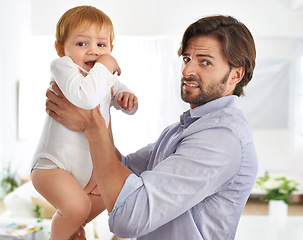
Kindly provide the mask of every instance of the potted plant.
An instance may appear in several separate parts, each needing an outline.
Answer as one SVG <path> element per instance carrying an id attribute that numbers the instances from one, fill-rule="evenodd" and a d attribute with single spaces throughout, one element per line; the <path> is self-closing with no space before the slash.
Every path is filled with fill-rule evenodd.
<path id="1" fill-rule="evenodd" d="M 260 200 L 267 202 L 271 201 L 272 200 L 278 200 L 282 201 L 288 205 L 292 204 L 289 198 L 292 193 L 299 190 L 298 185 L 299 187 L 299 183 L 297 181 L 288 179 L 284 176 L 280 177 L 272 177 L 267 173 L 269 172 L 265 172 L 265 175 L 257 178 L 256 185 L 262 189 L 265 193 L 265 195 L 260 197 Z"/>
<path id="2" fill-rule="evenodd" d="M 19 187 L 20 183 L 19 179 L 16 174 L 17 173 L 12 173 L 10 166 L 6 168 L 4 176 L 1 180 L 0 183 L 1 186 L 5 192 L 5 194 L 7 194 L 11 192 L 15 189 Z"/>
<path id="3" fill-rule="evenodd" d="M 264 201 L 269 203 L 269 215 L 274 222 L 279 223 L 285 223 L 287 218 L 288 210 L 288 205 L 291 205 L 290 197 L 292 193 L 299 190 L 299 184 L 297 181 L 288 179 L 284 176 L 278 177 L 272 177 L 265 171 L 265 175 L 257 178 L 256 185 L 263 190 L 265 194 L 260 197 L 260 201 Z"/>

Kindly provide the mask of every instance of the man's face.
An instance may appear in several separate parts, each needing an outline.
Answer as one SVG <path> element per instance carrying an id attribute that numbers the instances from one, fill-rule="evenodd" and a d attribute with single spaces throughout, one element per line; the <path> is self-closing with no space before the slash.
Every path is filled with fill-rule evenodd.
<path id="1" fill-rule="evenodd" d="M 183 60 L 181 87 L 181 96 L 184 101 L 190 104 L 192 109 L 215 99 L 232 94 L 237 83 L 243 78 L 244 71 L 242 75 L 243 68 L 231 68 L 226 57 L 224 56 L 221 44 L 217 39 L 207 36 L 197 36 L 190 39 L 189 40 L 182 56 Z"/>

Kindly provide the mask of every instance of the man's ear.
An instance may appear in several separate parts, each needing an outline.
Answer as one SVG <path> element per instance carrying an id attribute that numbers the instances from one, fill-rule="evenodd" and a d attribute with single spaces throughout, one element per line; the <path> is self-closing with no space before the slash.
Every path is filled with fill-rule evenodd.
<path id="1" fill-rule="evenodd" d="M 61 57 L 65 56 L 64 49 L 64 47 L 62 46 L 63 45 L 57 42 L 55 42 L 55 48 L 59 57 Z"/>
<path id="2" fill-rule="evenodd" d="M 243 67 L 239 67 L 237 68 L 232 68 L 231 76 L 232 76 L 231 80 L 231 84 L 236 84 L 241 81 L 245 73 L 245 68 Z"/>

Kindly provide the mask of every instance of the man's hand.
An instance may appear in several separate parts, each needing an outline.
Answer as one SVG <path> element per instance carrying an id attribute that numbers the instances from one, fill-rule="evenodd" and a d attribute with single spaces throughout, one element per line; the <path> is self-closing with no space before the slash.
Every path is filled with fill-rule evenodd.
<path id="1" fill-rule="evenodd" d="M 82 226 L 80 227 L 79 227 L 78 231 L 74 233 L 70 239 L 71 240 L 86 240 L 84 227 Z"/>
<path id="2" fill-rule="evenodd" d="M 64 96 L 59 88 L 55 82 L 52 82 L 51 85 L 52 90 L 48 89 L 46 93 L 47 100 L 46 101 L 46 111 L 49 115 L 51 117 L 58 122 L 69 129 L 73 131 L 78 131 L 83 132 L 90 123 L 91 115 L 96 114 L 102 116 L 99 110 L 99 107 L 96 107 L 96 109 L 90 110 L 86 110 L 79 108 L 68 101 Z"/>
<path id="3" fill-rule="evenodd" d="M 133 94 L 128 92 L 121 92 L 123 93 L 119 93 L 117 97 L 117 103 L 123 108 L 128 110 L 129 111 L 136 105 L 138 101 L 137 97 Z"/>

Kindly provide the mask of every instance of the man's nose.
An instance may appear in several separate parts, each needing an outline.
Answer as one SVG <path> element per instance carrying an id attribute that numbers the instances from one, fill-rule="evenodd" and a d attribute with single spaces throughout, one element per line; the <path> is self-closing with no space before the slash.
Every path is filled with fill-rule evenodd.
<path id="1" fill-rule="evenodd" d="M 182 75 L 185 77 L 195 76 L 197 73 L 197 66 L 198 68 L 196 61 L 194 60 L 190 60 L 190 61 L 185 64 L 186 63 L 183 63 L 182 68 Z"/>

